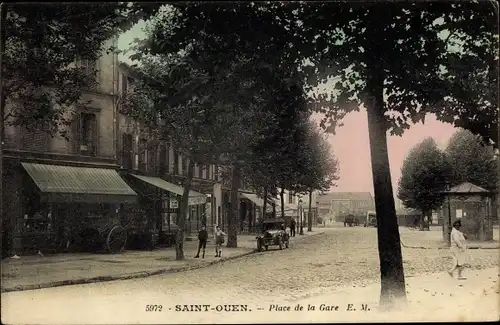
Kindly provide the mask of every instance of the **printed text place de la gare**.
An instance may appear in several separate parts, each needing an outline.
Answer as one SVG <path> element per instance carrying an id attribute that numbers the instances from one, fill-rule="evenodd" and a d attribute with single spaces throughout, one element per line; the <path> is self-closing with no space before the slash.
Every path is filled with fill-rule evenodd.
<path id="1" fill-rule="evenodd" d="M 270 304 L 268 311 L 275 312 L 305 311 L 335 312 L 342 311 L 371 311 L 367 304 L 353 305 L 355 304 L 346 304 L 343 308 L 338 305 L 325 304 L 313 305 L 309 304 L 306 306 L 299 304 L 295 306 L 286 305 Z"/>

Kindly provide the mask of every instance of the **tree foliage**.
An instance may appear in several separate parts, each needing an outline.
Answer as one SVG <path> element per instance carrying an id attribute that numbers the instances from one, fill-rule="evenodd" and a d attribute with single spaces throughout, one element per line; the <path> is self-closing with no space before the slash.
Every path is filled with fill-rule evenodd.
<path id="1" fill-rule="evenodd" d="M 473 38 L 487 39 L 497 25 L 496 17 L 491 4 L 484 2 L 446 2 L 340 3 L 329 2 L 313 6 L 303 6 L 297 14 L 305 18 L 300 20 L 304 45 L 310 42 L 315 45 L 306 52 L 321 76 L 338 79 L 328 108 L 318 104 L 318 111 L 326 113 L 325 126 L 333 130 L 341 118 L 350 111 L 358 110 L 362 103 L 367 109 L 375 199 L 379 225 L 377 229 L 382 282 L 381 305 L 385 307 L 394 306 L 394 297 L 405 299 L 404 272 L 388 160 L 386 132 L 390 130 L 394 134 L 400 134 L 412 124 L 423 120 L 428 112 L 439 112 L 438 118 L 449 123 L 462 105 L 449 105 L 449 102 L 466 104 L 461 93 L 461 86 L 454 77 L 458 74 L 457 69 L 465 67 L 468 48 L 464 46 L 458 56 L 448 43 L 452 37 L 444 37 L 445 33 L 456 36 L 472 46 Z M 482 111 L 482 104 L 478 103 L 476 113 L 482 116 L 478 119 L 489 119 Z M 478 46 L 483 49 L 488 45 L 484 42 Z M 468 120 L 462 113 L 460 119 Z M 493 39 L 488 46 L 496 44 Z M 454 86 L 459 89 L 449 91 Z"/>
<path id="2" fill-rule="evenodd" d="M 497 164 L 497 159 L 494 150 L 491 146 L 485 146 L 480 136 L 472 134 L 469 130 L 458 130 L 451 138 L 445 151 L 452 168 L 452 174 L 451 181 L 454 186 L 464 182 L 469 182 L 475 185 L 482 187 L 491 191 L 495 190 L 498 177 Z"/>
<path id="3" fill-rule="evenodd" d="M 482 71 L 486 65 L 491 70 L 493 55 L 482 55 L 486 46 L 486 53 L 496 53 L 496 40 L 490 38 L 497 23 L 495 12 L 488 2 L 402 2 L 381 3 L 323 2 L 312 5 L 301 2 L 283 3 L 277 2 L 237 3 L 233 5 L 216 5 L 203 2 L 175 3 L 177 13 L 162 20 L 170 26 L 157 31 L 149 42 L 149 48 L 175 53 L 188 47 L 204 49 L 202 57 L 212 59 L 203 61 L 214 70 L 221 70 L 236 58 L 247 58 L 251 67 L 258 67 L 265 71 L 281 68 L 294 73 L 306 82 L 306 91 L 319 84 L 334 78 L 336 82 L 332 94 L 315 94 L 309 101 L 318 111 L 326 116 L 321 125 L 332 133 L 346 114 L 365 106 L 367 110 L 376 208 L 379 221 L 378 238 L 382 288 L 381 301 L 382 306 L 391 306 L 395 296 L 405 298 L 404 274 L 399 233 L 395 211 L 387 150 L 387 130 L 399 135 L 413 123 L 423 120 L 428 112 L 437 113 L 438 118 L 446 122 L 463 123 L 472 129 L 483 121 L 488 128 L 492 125 L 493 111 L 484 109 L 484 96 L 478 93 L 480 86 L 480 73 L 473 78 L 477 84 L 469 89 L 475 96 L 470 97 L 474 103 L 467 99 L 457 76 L 464 76 L 461 69 L 471 62 L 470 51 L 480 58 Z M 449 46 L 455 37 L 462 42 L 458 53 Z M 464 107 L 476 108 L 472 120 L 460 109 Z M 476 127 L 475 132 L 485 131 Z"/>
<path id="4" fill-rule="evenodd" d="M 335 183 L 339 178 L 338 160 L 335 157 L 328 142 L 323 133 L 316 125 L 313 121 L 309 121 L 307 127 L 306 140 L 297 160 L 302 164 L 302 168 L 298 172 L 296 176 L 297 184 L 296 192 L 306 193 L 312 191 L 328 191 Z"/>
<path id="5" fill-rule="evenodd" d="M 398 184 L 398 197 L 406 207 L 416 209 L 422 211 L 422 215 L 424 215 L 432 210 L 436 209 L 442 204 L 444 197 L 443 192 L 445 188 L 445 183 L 449 179 L 451 170 L 445 154 L 437 146 L 433 138 L 428 138 L 410 149 L 409 153 L 403 164 L 401 177 Z"/>
<path id="6" fill-rule="evenodd" d="M 49 133 L 65 132 L 65 126 L 68 122 L 66 111 L 67 107 L 79 101 L 83 91 L 96 86 L 95 69 L 89 70 L 79 64 L 75 64 L 77 60 L 81 62 L 86 60 L 95 62 L 105 50 L 114 51 L 113 47 L 104 48 L 108 41 L 120 32 L 129 28 L 139 20 L 153 14 L 159 5 L 155 4 L 101 3 L 59 3 L 55 4 L 41 3 L 14 3 L 3 5 L 5 49 L 2 76 L 4 91 L 1 105 L 9 107 L 5 112 L 4 121 L 11 125 L 21 125 L 29 129 L 43 123 Z"/>

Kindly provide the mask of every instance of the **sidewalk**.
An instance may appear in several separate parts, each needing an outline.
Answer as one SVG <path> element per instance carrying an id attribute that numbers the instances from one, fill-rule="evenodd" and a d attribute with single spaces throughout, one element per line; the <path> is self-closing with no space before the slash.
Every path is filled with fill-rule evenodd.
<path id="1" fill-rule="evenodd" d="M 405 311 L 384 313 L 377 311 L 380 294 L 380 283 L 369 285 L 365 287 L 349 287 L 338 290 L 334 289 L 331 295 L 318 296 L 305 299 L 295 302 L 306 306 L 310 304 L 319 306 L 320 304 L 333 305 L 338 304 L 344 312 L 337 312 L 334 317 L 336 322 L 341 321 L 397 322 L 420 321 L 485 321 L 498 320 L 500 308 L 499 303 L 499 268 L 490 268 L 482 270 L 469 270 L 463 271 L 468 280 L 459 280 L 444 273 L 429 274 L 412 277 L 406 277 L 406 286 L 408 303 Z M 332 319 L 331 313 L 315 313 L 314 321 L 320 322 Z M 357 312 L 346 311 L 345 305 L 349 303 L 357 307 Z M 361 304 L 367 304 L 371 311 L 360 311 Z"/>
<path id="2" fill-rule="evenodd" d="M 175 248 L 172 247 L 150 251 L 127 251 L 121 254 L 90 254 L 86 253 L 74 254 L 62 254 L 41 256 L 23 256 L 19 259 L 6 259 L 1 262 L 2 279 L 1 286 L 1 292 L 31 290 L 66 285 L 128 279 L 143 277 L 165 273 L 175 273 L 203 267 L 251 254 L 255 251 L 256 247 L 255 235 L 238 235 L 238 248 L 232 248 L 222 247 L 222 258 L 215 258 L 215 246 L 212 239 L 207 245 L 205 259 L 195 258 L 198 241 L 185 241 L 184 246 L 185 261 L 175 261 Z M 302 237 L 292 239 L 292 243 L 304 238 L 322 233 L 318 231 L 306 234 Z"/>
<path id="3" fill-rule="evenodd" d="M 422 231 L 414 230 L 404 227 L 399 227 L 402 246 L 407 248 L 428 249 L 449 249 L 448 243 L 443 240 L 442 236 L 441 227 L 436 226 L 432 226 L 430 231 Z M 468 241 L 467 245 L 469 249 L 497 249 L 500 247 L 499 238 L 499 233 L 498 228 L 494 228 L 493 235 L 493 241 Z"/>

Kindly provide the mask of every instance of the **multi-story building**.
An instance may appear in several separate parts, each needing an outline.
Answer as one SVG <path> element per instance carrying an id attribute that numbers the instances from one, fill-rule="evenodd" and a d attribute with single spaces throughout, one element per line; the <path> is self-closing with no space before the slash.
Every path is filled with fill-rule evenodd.
<path id="1" fill-rule="evenodd" d="M 133 202 L 137 199 L 137 195 L 120 177 L 116 171 L 117 165 L 116 134 L 118 69 L 117 55 L 104 53 L 96 62 L 75 62 L 93 72 L 96 67 L 98 87 L 85 90 L 80 102 L 68 108 L 67 112 L 72 121 L 68 131 L 69 140 L 58 135 L 50 137 L 42 124 L 34 130 L 29 130 L 21 126 L 6 126 L 4 146 L 4 214 L 3 218 L 5 240 L 2 246 L 11 253 L 33 252 L 46 249 L 70 233 L 74 239 L 90 223 L 101 223 L 96 229 L 103 229 L 117 217 L 121 204 Z"/>
<path id="2" fill-rule="evenodd" d="M 123 114 L 119 114 L 118 118 L 119 160 L 122 167 L 124 176 L 132 186 L 139 191 L 141 209 L 157 221 L 152 224 L 162 232 L 170 231 L 171 225 L 175 224 L 181 197 L 183 192 L 182 183 L 187 173 L 188 159 L 180 154 L 175 147 L 166 141 L 153 138 L 140 124 Z M 189 212 L 185 230 L 188 234 L 199 229 L 203 223 L 211 230 L 214 224 L 223 224 L 224 210 L 223 192 L 218 166 L 211 164 L 202 165 L 196 164 L 194 170 L 194 177 L 189 198 Z M 119 88 L 122 98 L 129 92 L 133 91 L 134 83 L 140 76 L 128 65 L 120 62 L 120 83 Z"/>

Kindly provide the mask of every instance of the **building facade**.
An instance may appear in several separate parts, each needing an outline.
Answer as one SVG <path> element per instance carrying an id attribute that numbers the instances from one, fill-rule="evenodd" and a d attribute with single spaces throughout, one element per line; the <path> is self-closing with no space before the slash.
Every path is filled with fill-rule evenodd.
<path id="1" fill-rule="evenodd" d="M 170 233 L 172 229 L 176 227 L 179 207 L 183 189 L 182 185 L 187 173 L 189 160 L 178 152 L 175 147 L 166 141 L 153 138 L 139 123 L 120 113 L 118 117 L 118 141 L 119 163 L 122 169 L 122 174 L 133 188 L 138 189 L 140 198 L 140 211 L 147 211 L 147 215 L 152 217 L 154 221 L 149 220 L 152 227 L 162 233 Z M 203 165 L 196 164 L 194 170 L 194 177 L 189 199 L 189 211 L 185 226 L 185 230 L 188 235 L 198 231 L 203 224 L 212 229 L 215 224 L 222 222 L 224 205 L 222 184 L 220 183 L 219 166 L 209 164 Z M 135 81 L 139 77 L 129 65 L 120 62 L 119 69 L 119 90 L 122 99 L 133 90 Z"/>
<path id="2" fill-rule="evenodd" d="M 337 222 L 343 222 L 345 217 L 348 215 L 355 215 L 361 222 L 366 216 L 369 211 L 375 211 L 375 202 L 370 192 L 330 192 L 319 196 L 317 200 L 319 205 L 320 215 L 326 215 L 329 220 L 331 218 Z"/>
<path id="3" fill-rule="evenodd" d="M 67 109 L 67 113 L 72 122 L 68 129 L 68 139 L 58 135 L 50 137 L 42 125 L 32 130 L 19 126 L 6 125 L 4 147 L 4 213 L 3 217 L 4 231 L 4 242 L 2 246 L 5 254 L 31 253 L 50 249 L 67 236 L 77 238 L 94 223 L 93 229 L 104 229 L 111 220 L 119 218 L 119 209 L 122 204 L 135 201 L 137 195 L 119 176 L 115 171 L 117 167 L 116 133 L 118 68 L 117 54 L 104 54 L 95 62 L 76 62 L 91 71 L 97 70 L 97 87 L 85 90 L 81 100 Z M 79 244 L 95 242 L 96 246 L 101 241 L 100 234 L 95 233 Z M 109 45 L 116 44 L 116 39 L 112 39 Z M 5 109 L 8 114 L 9 105 Z"/>

